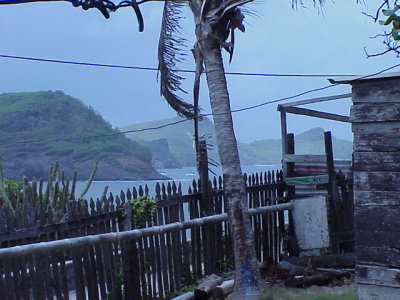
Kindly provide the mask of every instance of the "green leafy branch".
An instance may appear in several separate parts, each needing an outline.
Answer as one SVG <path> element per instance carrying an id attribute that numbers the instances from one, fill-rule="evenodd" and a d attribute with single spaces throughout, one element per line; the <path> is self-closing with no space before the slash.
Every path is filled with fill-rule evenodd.
<path id="1" fill-rule="evenodd" d="M 134 224 L 135 228 L 141 228 L 145 227 L 146 223 L 151 221 L 157 210 L 157 208 L 156 201 L 150 197 L 146 195 L 147 196 L 141 196 L 137 198 L 128 201 L 132 204 L 132 223 Z"/>
<path id="2" fill-rule="evenodd" d="M 400 41 L 400 16 L 396 14 L 400 10 L 400 5 L 396 5 L 394 8 L 389 10 L 383 9 L 382 12 L 384 16 L 387 16 L 387 19 L 385 21 L 381 20 L 380 19 L 379 24 L 386 26 L 392 24 L 393 27 L 391 31 L 392 38 L 396 41 Z"/>

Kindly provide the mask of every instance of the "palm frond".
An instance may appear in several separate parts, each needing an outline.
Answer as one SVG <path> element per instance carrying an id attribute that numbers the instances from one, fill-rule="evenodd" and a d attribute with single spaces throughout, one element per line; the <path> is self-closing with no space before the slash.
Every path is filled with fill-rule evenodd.
<path id="1" fill-rule="evenodd" d="M 291 0 L 292 8 L 296 10 L 299 5 L 301 6 L 304 6 L 305 4 L 305 0 Z M 312 0 L 314 7 L 322 7 L 325 2 L 325 0 Z"/>
<path id="2" fill-rule="evenodd" d="M 177 64 L 183 60 L 183 50 L 185 47 L 185 40 L 181 37 L 180 32 L 181 9 L 185 2 L 179 1 L 169 0 L 165 1 L 160 35 L 158 51 L 160 78 L 160 90 L 161 94 L 175 111 L 179 114 L 188 118 L 192 118 L 194 115 L 194 106 L 184 101 L 178 94 L 178 92 L 186 93 L 181 87 L 181 83 L 184 78 L 178 75 L 175 70 Z"/>

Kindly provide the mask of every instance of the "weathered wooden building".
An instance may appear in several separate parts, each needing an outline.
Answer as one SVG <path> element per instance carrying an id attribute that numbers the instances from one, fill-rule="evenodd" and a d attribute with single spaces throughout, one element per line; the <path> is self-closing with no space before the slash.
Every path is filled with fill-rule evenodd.
<path id="1" fill-rule="evenodd" d="M 400 136 L 400 73 L 390 73 L 373 76 L 353 77 L 330 81 L 333 83 L 352 84 L 352 104 L 350 119 L 354 136 L 354 168 L 355 240 L 357 258 L 356 279 L 359 289 L 359 299 L 364 300 L 377 299 L 381 300 L 390 299 L 400 299 Z"/>

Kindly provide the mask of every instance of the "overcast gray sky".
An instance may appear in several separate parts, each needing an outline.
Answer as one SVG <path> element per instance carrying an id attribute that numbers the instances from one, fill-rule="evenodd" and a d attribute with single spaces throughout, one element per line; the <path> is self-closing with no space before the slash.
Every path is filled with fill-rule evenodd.
<path id="1" fill-rule="evenodd" d="M 368 6 L 349 0 L 328 1 L 322 13 L 312 7 L 311 0 L 308 8 L 299 8 L 297 12 L 292 10 L 289 0 L 272 1 L 264 0 L 250 5 L 259 13 L 259 17 L 246 17 L 246 33 L 237 33 L 235 53 L 231 66 L 226 63 L 226 71 L 291 74 L 367 74 L 377 72 L 400 62 L 392 55 L 367 59 L 363 49 L 365 45 L 371 53 L 383 50 L 382 41 L 378 39 L 372 40 L 368 37 L 382 32 L 383 28 L 362 14 L 362 12 L 374 13 L 382 0 L 367 0 Z M 38 3 L 0 6 L 0 54 L 123 65 L 151 67 L 157 67 L 157 47 L 162 9 L 162 3 L 150 3 L 142 5 L 145 22 L 145 31 L 139 34 L 133 9 L 120 9 L 107 20 L 96 10 L 85 11 L 66 2 Z M 135 123 L 173 117 L 177 114 L 160 98 L 156 72 L 88 67 L 24 61 L 0 58 L 0 93 L 47 90 L 61 90 L 91 106 L 116 128 Z M 296 94 L 307 90 L 329 85 L 327 78 L 286 78 L 227 76 L 233 110 Z M 234 122 L 238 140 L 246 142 L 268 138 L 278 138 L 280 134 L 279 115 L 276 110 L 276 103 L 253 110 L 234 114 Z M 339 137 L 351 139 L 350 125 L 298 116 L 289 118 L 289 131 L 298 133 L 319 125 Z M 349 114 L 350 99 L 308 107 L 341 114 Z M 350 86 L 338 86 L 302 97 L 297 100 L 350 92 Z M 189 50 L 193 43 L 193 21 L 187 8 L 183 25 L 183 34 L 188 40 Z M 201 102 L 205 113 L 210 112 L 204 77 Z M 187 60 L 181 68 L 193 69 L 193 59 L 188 51 Z M 193 76 L 189 74 L 183 85 L 190 93 Z"/>

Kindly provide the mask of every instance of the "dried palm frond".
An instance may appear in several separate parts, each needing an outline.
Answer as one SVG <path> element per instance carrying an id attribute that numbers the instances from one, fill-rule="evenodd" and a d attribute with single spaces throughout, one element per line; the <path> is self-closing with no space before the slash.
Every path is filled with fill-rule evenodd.
<path id="1" fill-rule="evenodd" d="M 296 10 L 299 5 L 301 6 L 305 6 L 305 0 L 291 0 L 292 8 Z M 325 1 L 326 0 L 312 0 L 314 7 L 322 7 Z"/>
<path id="2" fill-rule="evenodd" d="M 194 106 L 184 101 L 177 93 L 182 92 L 186 93 L 181 87 L 181 82 L 184 78 L 178 75 L 175 70 L 176 64 L 183 60 L 183 48 L 185 47 L 184 40 L 180 35 L 180 30 L 181 8 L 186 2 L 169 0 L 165 1 L 160 35 L 158 51 L 160 78 L 160 90 L 161 94 L 169 104 L 178 114 L 192 119 L 195 115 L 195 111 Z"/>

